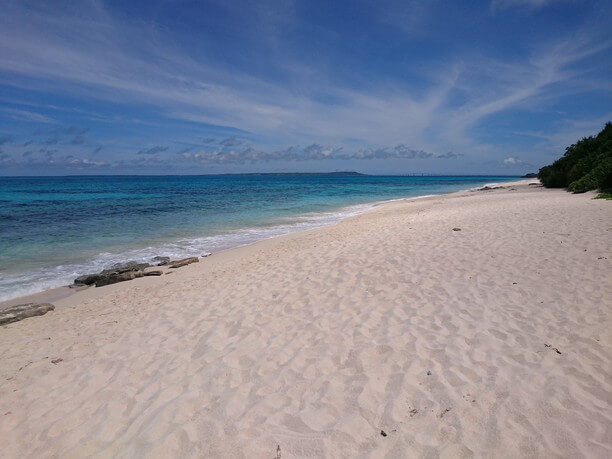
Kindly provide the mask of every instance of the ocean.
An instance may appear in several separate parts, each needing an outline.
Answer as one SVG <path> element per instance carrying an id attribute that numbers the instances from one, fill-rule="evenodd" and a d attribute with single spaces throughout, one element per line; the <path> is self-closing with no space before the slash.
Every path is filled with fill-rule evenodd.
<path id="1" fill-rule="evenodd" d="M 445 193 L 516 179 L 506 176 L 379 176 L 349 174 L 245 174 L 240 175 L 166 176 L 77 176 L 55 177 L 0 177 L 0 301 L 6 300 L 69 284 L 79 275 L 99 271 L 119 262 L 133 260 L 146 263 L 156 256 L 167 256 L 176 259 L 248 244 L 255 241 L 305 229 L 328 225 L 361 212 L 380 201 Z"/>

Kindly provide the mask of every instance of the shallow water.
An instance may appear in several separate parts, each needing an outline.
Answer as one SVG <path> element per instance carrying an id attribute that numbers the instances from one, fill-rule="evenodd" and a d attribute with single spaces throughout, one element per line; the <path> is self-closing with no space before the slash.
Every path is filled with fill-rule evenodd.
<path id="1" fill-rule="evenodd" d="M 128 260 L 149 261 L 157 255 L 175 258 L 198 255 L 304 229 L 326 225 L 362 211 L 378 201 L 456 191 L 490 183 L 513 180 L 517 177 L 467 176 L 431 176 L 425 177 L 297 174 L 254 174 L 250 175 L 169 176 L 0 177 L 0 301 L 68 284 L 79 274 L 99 271 L 115 263 Z"/>

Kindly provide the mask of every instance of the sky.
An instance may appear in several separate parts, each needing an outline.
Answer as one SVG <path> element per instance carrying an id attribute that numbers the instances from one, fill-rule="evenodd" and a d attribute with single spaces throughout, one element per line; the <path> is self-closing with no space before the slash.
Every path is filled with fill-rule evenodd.
<path id="1" fill-rule="evenodd" d="M 534 172 L 563 154 L 565 148 L 581 138 L 596 134 L 612 116 L 612 2 L 592 0 L 374 0 L 326 1 L 158 0 L 135 1 L 85 0 L 0 0 L 0 175 L 197 174 L 257 172 L 309 172 L 352 171 L 373 174 L 486 174 L 515 175 Z"/>

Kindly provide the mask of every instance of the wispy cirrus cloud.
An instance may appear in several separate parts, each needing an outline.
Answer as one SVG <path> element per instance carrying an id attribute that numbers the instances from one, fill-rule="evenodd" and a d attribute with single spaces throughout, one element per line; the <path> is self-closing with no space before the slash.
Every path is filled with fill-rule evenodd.
<path id="1" fill-rule="evenodd" d="M 155 146 L 148 149 L 143 149 L 137 152 L 137 154 L 142 155 L 154 155 L 167 151 L 169 147 L 167 146 Z"/>
<path id="2" fill-rule="evenodd" d="M 559 3 L 565 1 L 573 1 L 571 0 L 491 0 L 491 8 L 494 10 L 509 8 L 516 8 L 525 7 L 531 9 L 538 9 L 555 3 Z"/>
<path id="3" fill-rule="evenodd" d="M 384 89 L 360 91 L 335 86 L 332 82 L 323 80 L 320 88 L 332 99 L 344 102 L 331 106 L 314 99 L 306 92 L 297 93 L 289 86 L 241 75 L 230 74 L 220 68 L 193 60 L 181 50 L 169 45 L 162 32 L 140 24 L 126 24 L 116 17 L 100 3 L 86 2 L 82 6 L 58 15 L 57 11 L 50 15 L 46 8 L 23 10 L 16 4 L 9 6 L 0 34 L 1 49 L 0 68 L 8 72 L 74 82 L 82 94 L 116 101 L 126 97 L 135 102 L 146 101 L 155 105 L 168 116 L 211 124 L 223 124 L 247 131 L 273 133 L 286 129 L 294 136 L 328 139 L 358 135 L 362 142 L 400 141 L 402 136 L 423 144 L 423 132 L 446 117 L 446 100 L 458 84 L 477 94 L 476 89 L 465 85 L 466 76 L 457 71 L 449 77 L 442 76 L 433 81 L 426 93 L 413 94 L 397 85 L 385 85 Z M 566 46 L 551 53 L 539 55 L 542 65 L 531 62 L 512 64 L 514 72 L 525 77 L 520 85 L 508 90 L 506 81 L 496 85 L 492 78 L 487 84 L 488 97 L 466 103 L 461 109 L 463 122 L 456 127 L 462 128 L 491 114 L 504 110 L 537 93 L 546 86 L 572 76 L 560 71 L 564 64 L 580 59 L 586 52 L 567 52 Z M 489 62 L 484 62 L 462 66 L 475 68 L 489 66 Z M 292 80 L 301 85 L 301 75 L 292 75 Z M 153 46 L 140 46 L 145 42 Z"/>
<path id="4" fill-rule="evenodd" d="M 52 118 L 42 114 L 26 110 L 11 108 L 2 108 L 0 111 L 4 112 L 10 118 L 16 121 L 22 121 L 40 123 L 44 123 L 53 124 L 57 121 Z"/>
<path id="5" fill-rule="evenodd" d="M 300 16 L 301 7 L 297 2 L 276 3 L 213 2 L 202 7 L 221 12 L 226 22 L 195 23 L 185 36 L 163 24 L 163 15 L 143 15 L 131 20 L 121 9 L 100 0 L 88 0 L 59 7 L 43 2 L 11 2 L 4 5 L 0 23 L 0 84 L 22 91 L 46 91 L 131 110 L 160 125 L 169 119 L 190 132 L 171 140 L 141 134 L 126 148 L 104 148 L 109 164 L 121 161 L 111 155 L 128 154 L 141 163 L 148 156 L 162 160 L 179 144 L 190 160 L 220 164 L 240 164 L 259 161 L 344 160 L 370 159 L 374 161 L 455 159 L 463 155 L 476 160 L 493 155 L 497 164 L 511 154 L 506 144 L 481 138 L 474 130 L 487 130 L 490 120 L 517 111 L 532 114 L 548 109 L 571 95 L 604 90 L 609 83 L 593 58 L 609 55 L 612 43 L 601 38 L 603 31 L 586 26 L 542 39 L 532 38 L 513 42 L 510 52 L 498 52 L 488 43 L 459 46 L 455 37 L 437 33 L 454 20 L 452 13 L 475 14 L 474 28 L 486 28 L 483 19 L 499 21 L 502 15 L 491 14 L 491 10 L 540 9 L 556 0 L 493 0 L 490 4 L 466 5 L 467 13 L 441 2 L 385 1 L 383 7 L 361 6 L 363 15 L 351 27 L 371 30 L 372 49 L 343 23 L 309 22 Z M 51 104 L 9 106 L 0 110 L 9 120 L 55 124 L 54 115 L 61 107 Z M 78 126 L 45 129 L 47 138 L 62 146 L 103 143 Z M 133 127 L 120 134 L 122 140 L 141 130 L 139 117 L 91 115 L 88 108 L 68 104 L 70 115 L 105 124 L 109 118 Z M 224 26 L 234 31 L 225 41 L 210 40 Z M 233 40 L 239 53 L 225 53 L 224 42 Z M 424 38 L 432 42 L 432 52 L 419 51 Z M 217 140 L 220 130 L 240 134 Z M 346 36 L 355 41 L 346 47 Z M 168 6 L 160 2 L 154 10 Z M 200 133 L 194 125 L 208 130 Z"/>

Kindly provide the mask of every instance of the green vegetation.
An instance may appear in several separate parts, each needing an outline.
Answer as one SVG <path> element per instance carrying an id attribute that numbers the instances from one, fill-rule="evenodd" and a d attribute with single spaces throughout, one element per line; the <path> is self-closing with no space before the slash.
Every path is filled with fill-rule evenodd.
<path id="1" fill-rule="evenodd" d="M 602 192 L 604 193 L 600 193 L 593 199 L 599 199 L 612 200 L 612 192 Z"/>
<path id="2" fill-rule="evenodd" d="M 538 177 L 545 187 L 557 188 L 566 187 L 570 192 L 580 193 L 595 189 L 604 190 L 612 189 L 612 123 L 608 122 L 602 130 L 594 137 L 587 137 L 568 147 L 564 155 L 552 164 L 539 169 Z"/>

